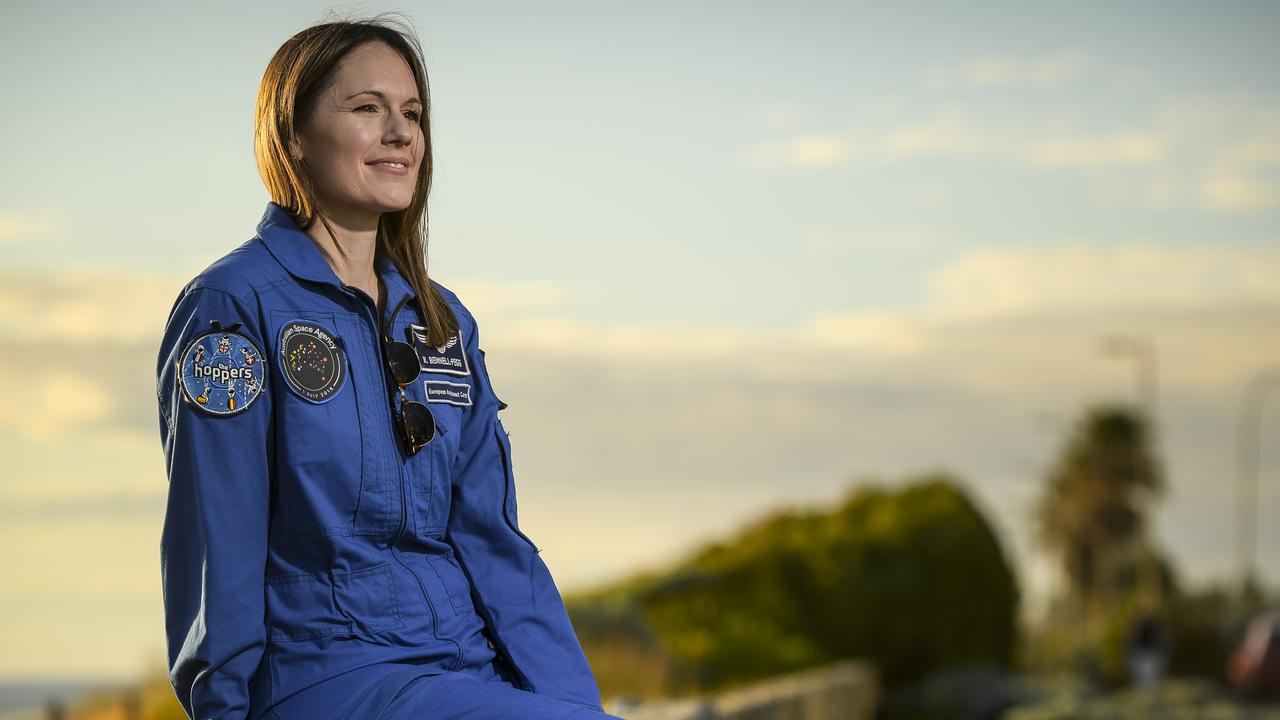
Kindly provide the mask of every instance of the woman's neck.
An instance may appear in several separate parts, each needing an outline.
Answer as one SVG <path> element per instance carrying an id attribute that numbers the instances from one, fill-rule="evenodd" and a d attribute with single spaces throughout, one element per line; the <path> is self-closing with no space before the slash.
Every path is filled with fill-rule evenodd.
<path id="1" fill-rule="evenodd" d="M 306 231 L 337 276 L 344 284 L 362 290 L 374 300 L 375 306 L 382 307 L 382 294 L 374 262 L 376 256 L 378 227 L 376 216 L 371 223 L 368 217 L 350 218 L 321 211 L 320 215 Z M 332 229 L 333 237 L 325 224 L 324 219 Z"/>

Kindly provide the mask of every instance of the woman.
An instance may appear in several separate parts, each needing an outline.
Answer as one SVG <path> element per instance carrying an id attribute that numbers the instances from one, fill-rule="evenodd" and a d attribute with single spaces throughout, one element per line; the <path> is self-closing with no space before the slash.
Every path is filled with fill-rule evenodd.
<path id="1" fill-rule="evenodd" d="M 428 87 L 420 49 L 409 32 L 377 20 L 320 24 L 296 34 L 271 58 L 259 90 L 255 132 L 256 161 L 272 200 L 252 238 L 204 270 L 183 289 L 170 315 L 157 361 L 160 427 L 170 480 L 162 542 L 162 571 L 171 680 L 184 709 L 194 718 L 603 718 L 598 690 L 558 591 L 534 544 L 518 528 L 509 446 L 479 346 L 475 319 L 453 293 L 427 278 L 422 230 L 432 169 Z"/>

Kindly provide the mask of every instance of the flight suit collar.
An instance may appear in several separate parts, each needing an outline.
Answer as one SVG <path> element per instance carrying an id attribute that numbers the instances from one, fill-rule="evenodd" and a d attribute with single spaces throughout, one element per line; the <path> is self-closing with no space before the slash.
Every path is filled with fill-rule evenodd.
<path id="1" fill-rule="evenodd" d="M 336 276 L 328 262 L 309 236 L 301 229 L 284 208 L 270 201 L 257 227 L 257 233 L 264 241 L 267 248 L 289 273 L 300 279 L 345 288 L 344 283 Z M 394 262 L 379 247 L 375 253 L 374 268 L 386 287 L 389 299 L 394 302 L 405 295 L 414 296 L 415 292 L 410 284 L 399 271 Z"/>

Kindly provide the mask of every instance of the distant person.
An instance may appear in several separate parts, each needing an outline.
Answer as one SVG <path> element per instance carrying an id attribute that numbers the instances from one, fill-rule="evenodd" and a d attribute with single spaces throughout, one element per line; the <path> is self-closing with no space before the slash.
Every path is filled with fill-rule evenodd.
<path id="1" fill-rule="evenodd" d="M 1131 683 L 1138 688 L 1151 688 L 1158 684 L 1164 674 L 1168 651 L 1166 635 L 1158 617 L 1151 611 L 1142 614 L 1134 625 L 1129 647 L 1129 667 Z"/>
<path id="2" fill-rule="evenodd" d="M 212 264 L 183 288 L 170 314 L 158 356 L 159 426 L 170 481 L 161 551 L 170 677 L 178 699 L 191 718 L 294 720 L 484 718 L 604 718 L 596 683 L 552 578 L 534 543 L 519 530 L 509 440 L 497 413 L 503 406 L 490 383 L 475 319 L 455 294 L 427 276 L 424 233 L 432 167 L 427 76 L 416 37 L 393 21 L 379 20 L 317 24 L 293 36 L 271 57 L 258 92 L 254 152 L 270 201 L 253 237 Z"/>

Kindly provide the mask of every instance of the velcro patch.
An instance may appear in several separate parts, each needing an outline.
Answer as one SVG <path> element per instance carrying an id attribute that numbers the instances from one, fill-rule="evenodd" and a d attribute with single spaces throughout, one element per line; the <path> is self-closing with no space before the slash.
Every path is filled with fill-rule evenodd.
<path id="1" fill-rule="evenodd" d="M 442 346 L 432 346 L 428 344 L 428 329 L 422 326 L 410 324 L 409 329 L 412 343 L 418 351 L 423 373 L 443 373 L 463 376 L 471 374 L 464 351 L 464 347 L 459 335 L 455 334 Z"/>
<path id="2" fill-rule="evenodd" d="M 326 402 L 336 395 L 344 385 L 347 371 L 345 358 L 332 333 L 320 324 L 307 320 L 292 320 L 281 327 L 279 340 L 280 366 L 287 385 L 303 399 L 318 404 Z"/>
<path id="3" fill-rule="evenodd" d="M 231 416 L 247 410 L 260 395 L 265 385 L 266 370 L 261 351 L 250 338 L 233 330 L 224 330 L 215 325 L 215 329 L 195 337 L 185 348 L 179 362 L 179 375 L 184 399 L 205 413 L 217 416 Z"/>
<path id="4" fill-rule="evenodd" d="M 470 393 L 471 387 L 465 384 L 453 383 L 445 381 L 423 381 L 427 402 L 444 403 L 460 406 L 471 406 L 472 402 Z"/>

